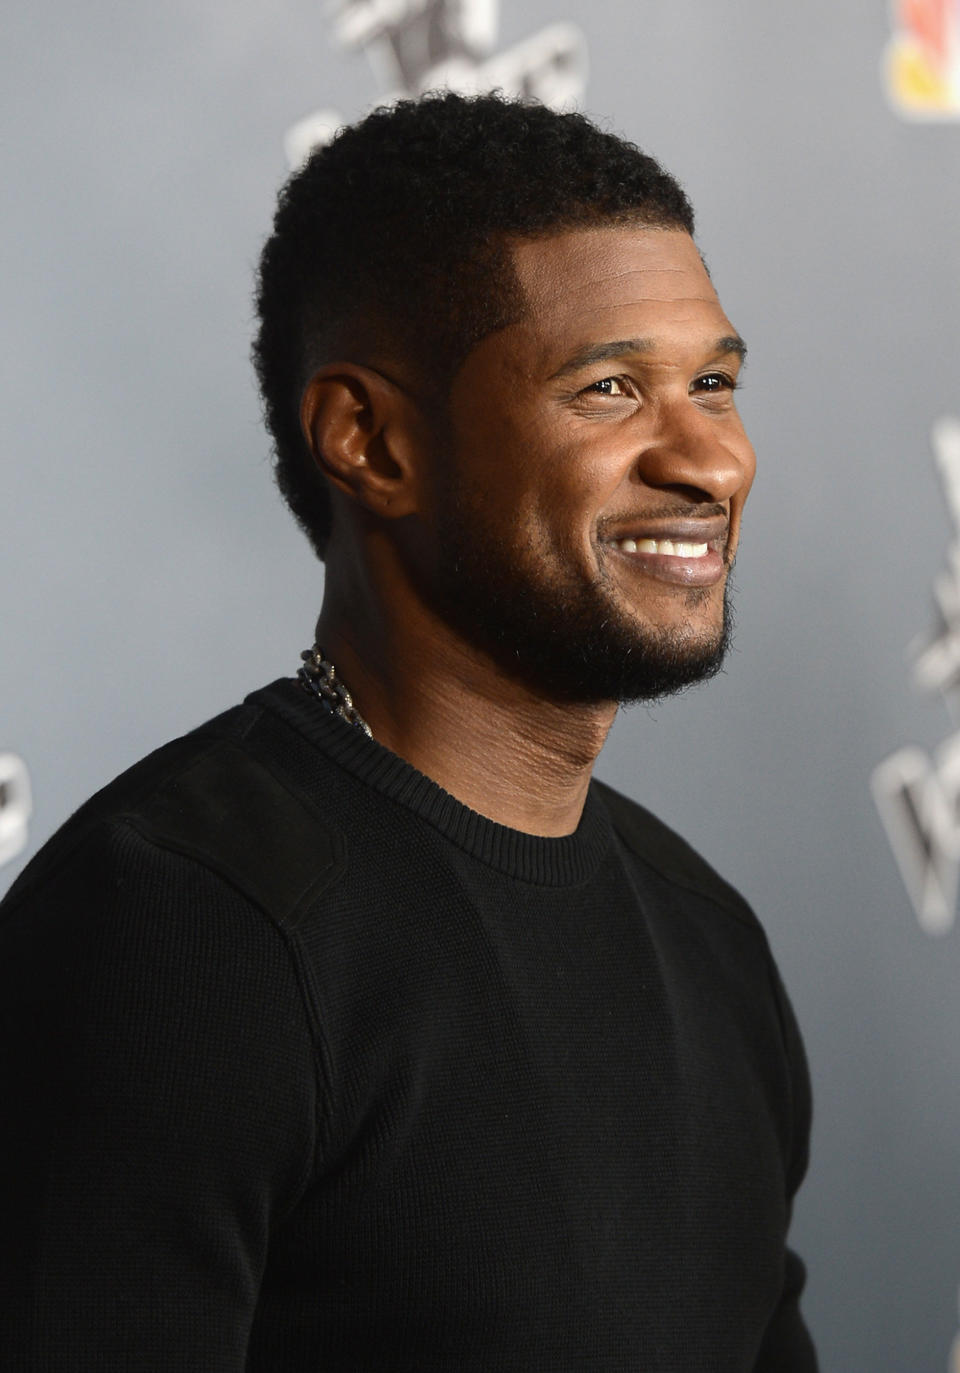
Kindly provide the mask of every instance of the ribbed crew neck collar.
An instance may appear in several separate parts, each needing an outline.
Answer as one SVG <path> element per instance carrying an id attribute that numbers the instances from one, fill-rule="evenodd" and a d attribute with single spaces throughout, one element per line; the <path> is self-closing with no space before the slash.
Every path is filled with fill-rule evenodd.
<path id="1" fill-rule="evenodd" d="M 306 693 L 295 679 L 280 679 L 248 698 L 278 715 L 346 771 L 423 819 L 457 846 L 483 862 L 521 880 L 552 886 L 569 885 L 585 880 L 596 870 L 611 843 L 612 827 L 607 811 L 591 785 L 579 826 L 573 834 L 560 837 L 536 836 L 504 826 L 473 811 L 389 749 L 366 736 L 362 731 L 326 711 L 320 702 Z"/>

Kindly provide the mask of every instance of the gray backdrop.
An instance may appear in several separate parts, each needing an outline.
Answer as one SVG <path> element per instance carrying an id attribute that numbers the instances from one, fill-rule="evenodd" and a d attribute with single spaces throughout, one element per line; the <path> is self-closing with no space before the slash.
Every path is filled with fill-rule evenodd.
<path id="1" fill-rule="evenodd" d="M 739 560 L 737 647 L 724 677 L 674 702 L 621 717 L 599 772 L 681 828 L 753 901 L 768 930 L 805 1030 L 818 1102 L 812 1172 L 796 1216 L 796 1243 L 811 1267 L 807 1310 L 826 1369 L 854 1373 L 951 1369 L 960 1276 L 960 930 L 932 940 L 918 926 L 868 790 L 872 767 L 904 742 L 934 747 L 952 728 L 942 702 L 912 693 L 907 648 L 932 622 L 930 586 L 953 535 L 927 442 L 932 421 L 960 410 L 960 124 L 902 120 L 886 103 L 880 69 L 892 18 L 883 0 L 808 0 L 802 7 L 759 0 L 505 0 L 496 44 L 503 49 L 545 24 L 569 18 L 585 32 L 592 65 L 584 105 L 660 157 L 685 183 L 699 211 L 700 239 L 728 312 L 752 345 L 742 406 L 761 460 Z M 273 491 L 248 362 L 251 273 L 283 173 L 285 130 L 320 105 L 357 117 L 382 89 L 363 55 L 336 49 L 325 9 L 313 0 L 169 0 L 162 6 L 43 0 L 8 8 L 0 65 L 4 197 L 0 518 L 1 746 L 23 756 L 31 772 L 36 807 L 27 850 L 1 870 L 0 888 L 83 797 L 149 748 L 296 666 L 319 604 L 323 575 Z"/>

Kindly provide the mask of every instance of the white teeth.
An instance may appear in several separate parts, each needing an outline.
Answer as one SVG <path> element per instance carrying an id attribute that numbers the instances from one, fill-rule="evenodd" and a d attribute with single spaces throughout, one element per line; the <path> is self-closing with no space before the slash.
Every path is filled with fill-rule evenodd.
<path id="1" fill-rule="evenodd" d="M 674 541 L 669 539 L 659 540 L 644 538 L 637 540 L 625 538 L 617 541 L 619 549 L 628 553 L 641 553 L 692 559 L 704 557 L 708 551 L 708 544 L 704 542 L 698 543 Z"/>

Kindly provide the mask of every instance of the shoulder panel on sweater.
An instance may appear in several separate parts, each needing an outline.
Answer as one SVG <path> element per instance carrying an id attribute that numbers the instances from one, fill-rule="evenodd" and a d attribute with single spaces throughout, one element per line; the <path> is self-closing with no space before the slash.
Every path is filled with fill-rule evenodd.
<path id="1" fill-rule="evenodd" d="M 739 893 L 727 882 L 679 835 L 645 808 L 602 782 L 594 781 L 622 841 L 636 855 L 668 881 L 704 896 L 721 905 L 732 914 L 759 931 L 761 927 L 749 905 Z"/>
<path id="2" fill-rule="evenodd" d="M 196 859 L 225 879 L 278 922 L 294 926 L 303 908 L 340 873 L 346 850 L 343 837 L 309 798 L 294 790 L 250 750 L 229 740 L 217 740 L 134 808 L 118 817 L 153 843 Z"/>

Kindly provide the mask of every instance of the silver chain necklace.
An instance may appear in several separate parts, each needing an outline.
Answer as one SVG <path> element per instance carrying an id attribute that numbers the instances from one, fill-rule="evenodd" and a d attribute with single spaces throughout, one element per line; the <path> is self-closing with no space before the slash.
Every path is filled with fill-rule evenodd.
<path id="1" fill-rule="evenodd" d="M 327 659 L 319 645 L 315 643 L 312 649 L 305 650 L 300 654 L 304 664 L 298 671 L 297 675 L 304 689 L 319 699 L 327 710 L 360 729 L 372 740 L 373 736 L 367 723 L 354 705 L 351 694 L 345 685 L 338 677 L 334 665 Z"/>

